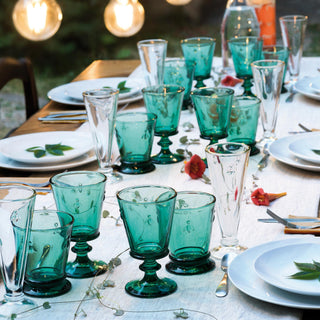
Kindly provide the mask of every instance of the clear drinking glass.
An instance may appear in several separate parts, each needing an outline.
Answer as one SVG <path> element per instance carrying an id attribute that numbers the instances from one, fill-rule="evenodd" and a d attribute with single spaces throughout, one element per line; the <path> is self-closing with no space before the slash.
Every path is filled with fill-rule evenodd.
<path id="1" fill-rule="evenodd" d="M 223 63 L 223 70 L 226 72 L 231 71 L 231 67 L 229 67 L 229 59 L 230 55 L 228 45 L 228 41 L 233 38 L 251 36 L 260 37 L 260 29 L 255 10 L 252 6 L 248 5 L 247 0 L 228 0 L 222 22 L 221 27 L 221 43 Z"/>
<path id="2" fill-rule="evenodd" d="M 112 146 L 114 137 L 115 123 L 115 116 L 117 108 L 117 104 L 119 91 L 111 88 L 103 88 L 101 89 L 91 90 L 83 93 L 84 100 L 93 139 L 95 146 L 95 151 L 99 166 L 99 170 L 107 176 L 107 185 L 122 180 L 122 176 L 113 171 L 112 164 Z"/>
<path id="3" fill-rule="evenodd" d="M 289 51 L 288 68 L 290 76 L 290 82 L 292 85 L 298 80 L 300 71 L 300 63 L 302 55 L 305 32 L 307 25 L 308 17 L 300 15 L 288 15 L 286 16 L 280 17 L 280 24 L 282 37 L 284 45 L 288 48 Z"/>
<path id="4" fill-rule="evenodd" d="M 285 64 L 282 60 L 260 60 L 252 63 L 252 68 L 256 92 L 257 96 L 261 101 L 260 116 L 264 133 L 262 140 L 258 143 L 267 151 L 269 147 L 269 144 L 275 140 L 276 138 L 275 132 L 278 114 L 279 101 L 282 84 L 283 75 Z"/>
<path id="5" fill-rule="evenodd" d="M 33 189 L 26 187 L 15 185 L 10 186 L 1 186 L 0 189 L 0 253 L 1 272 L 6 292 L 3 300 L 0 301 L 0 318 L 11 319 L 11 315 L 22 313 L 37 306 L 35 302 L 26 298 L 23 293 L 23 283 L 25 274 L 29 239 L 36 193 Z"/>
<path id="6" fill-rule="evenodd" d="M 167 41 L 162 39 L 150 39 L 146 40 L 138 41 L 137 45 L 141 63 L 144 72 L 146 84 L 148 86 L 161 85 L 163 84 L 164 68 L 164 62 L 166 57 L 167 47 Z"/>
<path id="7" fill-rule="evenodd" d="M 240 209 L 245 178 L 246 169 L 248 165 L 250 147 L 244 144 L 227 142 L 228 143 L 219 143 L 207 146 L 206 151 L 207 160 L 214 193 L 217 199 L 216 208 L 216 212 L 222 236 L 221 242 L 219 247 L 213 249 L 213 257 L 221 259 L 223 255 L 229 252 L 241 253 L 245 248 L 240 245 L 237 236 L 240 219 Z"/>

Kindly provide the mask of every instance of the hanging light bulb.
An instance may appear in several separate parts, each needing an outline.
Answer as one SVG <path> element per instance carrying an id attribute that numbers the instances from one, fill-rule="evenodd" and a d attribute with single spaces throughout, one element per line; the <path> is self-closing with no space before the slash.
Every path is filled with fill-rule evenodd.
<path id="1" fill-rule="evenodd" d="M 190 0 L 166 0 L 169 4 L 178 6 L 182 5 L 180 6 L 184 5 L 188 4 L 188 3 L 192 1 Z"/>
<path id="2" fill-rule="evenodd" d="M 142 27 L 144 23 L 144 8 L 138 0 L 110 0 L 104 11 L 104 20 L 106 28 L 113 34 L 119 37 L 129 37 L 137 33 Z"/>
<path id="3" fill-rule="evenodd" d="M 19 0 L 16 4 L 14 8 L 12 17 L 13 19 L 14 25 L 18 32 L 24 37 L 30 40 L 37 41 L 45 40 L 51 37 L 56 33 L 60 26 L 62 19 L 62 13 L 60 7 L 55 0 Z"/>

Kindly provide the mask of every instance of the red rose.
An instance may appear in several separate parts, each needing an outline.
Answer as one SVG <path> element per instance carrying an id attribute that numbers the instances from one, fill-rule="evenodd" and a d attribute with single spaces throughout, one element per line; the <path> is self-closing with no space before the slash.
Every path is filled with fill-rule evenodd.
<path id="1" fill-rule="evenodd" d="M 206 166 L 204 162 L 197 154 L 193 155 L 189 161 L 185 163 L 185 172 L 193 179 L 197 179 L 202 177 L 204 172 L 206 168 Z"/>
<path id="2" fill-rule="evenodd" d="M 236 84 L 241 83 L 244 81 L 241 79 L 235 78 L 229 75 L 226 76 L 226 77 L 221 80 L 221 83 L 223 86 L 234 87 Z"/>

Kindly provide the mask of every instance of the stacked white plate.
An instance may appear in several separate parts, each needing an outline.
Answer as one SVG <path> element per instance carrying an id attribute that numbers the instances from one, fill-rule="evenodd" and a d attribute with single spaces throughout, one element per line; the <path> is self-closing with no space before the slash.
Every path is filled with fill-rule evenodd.
<path id="1" fill-rule="evenodd" d="M 139 78 L 113 77 L 103 78 L 87 80 L 73 82 L 59 86 L 50 90 L 48 94 L 49 99 L 61 103 L 77 106 L 84 105 L 82 93 L 88 90 L 99 89 L 105 87 L 111 87 L 116 89 L 121 82 L 125 81 L 125 86 L 131 90 L 129 92 L 121 93 L 119 95 L 118 104 L 124 104 L 142 99 L 142 95 L 141 90 L 144 86 L 144 80 Z"/>
<path id="2" fill-rule="evenodd" d="M 95 160 L 96 158 L 93 149 L 93 143 L 90 135 L 81 132 L 57 131 L 52 132 L 43 132 L 16 136 L 0 140 L 0 167 L 16 170 L 25 171 L 51 171 L 67 169 L 86 164 Z M 45 148 L 45 144 L 60 144 L 72 147 L 72 149 L 64 151 L 62 156 L 54 155 L 47 153 L 44 157 L 36 158 L 33 152 L 26 151 L 28 148 L 37 147 Z"/>
<path id="3" fill-rule="evenodd" d="M 281 138 L 273 142 L 270 146 L 269 151 L 271 155 L 279 161 L 284 163 L 301 169 L 320 172 L 320 132 L 311 132 L 307 133 L 299 134 Z"/>
<path id="4" fill-rule="evenodd" d="M 270 242 L 248 249 L 234 259 L 231 264 L 228 271 L 230 279 L 237 288 L 246 294 L 260 300 L 280 305 L 289 307 L 305 309 L 320 309 L 320 280 L 303 280 L 291 279 L 290 276 L 299 271 L 293 262 L 308 262 L 312 263 L 313 260 L 320 261 L 320 240 L 316 239 L 310 239 L 292 238 L 290 239 Z"/>

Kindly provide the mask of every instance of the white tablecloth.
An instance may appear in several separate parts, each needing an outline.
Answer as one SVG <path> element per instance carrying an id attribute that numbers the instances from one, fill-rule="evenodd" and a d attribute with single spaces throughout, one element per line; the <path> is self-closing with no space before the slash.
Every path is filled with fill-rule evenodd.
<path id="1" fill-rule="evenodd" d="M 156 299 L 138 299 L 125 293 L 124 286 L 130 280 L 143 277 L 138 267 L 141 261 L 133 259 L 127 251 L 121 257 L 122 265 L 116 268 L 109 278 L 115 281 L 115 287 L 101 291 L 105 303 L 114 307 L 132 311 L 149 310 L 167 310 L 179 308 L 191 309 L 210 314 L 219 320 L 234 319 L 258 320 L 263 319 L 300 319 L 302 310 L 274 305 L 254 299 L 241 292 L 231 284 L 229 295 L 224 298 L 217 298 L 214 293 L 215 289 L 223 275 L 219 260 L 214 271 L 202 275 L 188 276 L 177 276 L 167 273 L 164 266 L 168 258 L 160 260 L 162 267 L 158 274 L 174 279 L 178 285 L 178 290 L 170 296 Z M 288 192 L 286 196 L 272 203 L 271 209 L 284 217 L 290 214 L 315 216 L 320 193 L 320 173 L 305 171 L 282 164 L 271 157 L 267 168 L 258 173 L 257 185 L 267 192 Z M 199 180 L 193 180 L 180 171 L 182 163 L 158 166 L 154 172 L 142 175 L 123 175 L 123 181 L 116 184 L 107 186 L 105 208 L 115 217 L 120 216 L 115 197 L 116 191 L 128 186 L 147 184 L 169 185 L 178 191 L 187 190 L 200 190 L 212 193 L 211 186 Z M 239 237 L 241 244 L 251 247 L 271 240 L 298 237 L 293 235 L 284 235 L 282 226 L 278 224 L 265 224 L 257 222 L 257 218 L 267 217 L 265 207 L 257 207 L 250 202 L 243 200 L 242 204 Z M 297 94 L 292 103 L 284 103 L 288 94 L 283 94 L 281 98 L 277 131 L 277 137 L 287 136 L 289 131 L 297 131 L 299 122 L 311 127 L 320 127 L 320 101 L 314 101 Z M 128 244 L 123 225 L 116 226 L 114 219 L 107 218 L 101 220 L 100 237 L 90 243 L 94 250 L 88 255 L 92 258 L 101 259 L 107 262 L 128 247 Z M 186 135 L 190 137 L 198 137 L 199 133 L 194 112 L 183 111 L 181 116 L 179 134 L 172 137 L 171 151 L 181 148 L 179 137 Z M 32 315 L 32 319 L 73 319 L 78 303 L 52 305 L 51 310 L 42 310 Z M 63 296 L 50 299 L 37 299 L 38 303 L 77 300 L 82 298 L 91 279 L 76 280 L 72 279 L 72 290 Z M 102 306 L 97 300 L 84 302 L 81 307 L 87 315 L 86 319 L 113 319 L 113 311 Z M 136 313 L 126 312 L 121 319 L 175 319 L 172 310 L 161 313 Z M 257 172 L 257 163 L 261 158 L 261 154 L 250 158 L 246 184 L 246 198 L 253 188 L 252 174 Z M 300 74 L 317 75 L 316 67 L 320 65 L 320 58 L 303 58 Z M 40 208 L 44 205 L 52 207 L 54 202 L 51 194 L 38 197 L 36 207 Z M 211 247 L 217 246 L 221 237 L 216 218 L 213 229 Z M 204 155 L 204 148 L 209 142 L 201 139 L 201 146 L 190 146 L 189 150 L 202 156 Z M 192 132 L 184 132 L 181 126 L 189 120 L 196 126 Z M 189 319 L 213 319 L 204 314 L 189 312 Z M 103 282 L 104 274 L 96 279 L 95 284 Z M 259 124 L 258 138 L 261 134 L 261 129 Z M 75 256 L 70 252 L 70 260 Z M 156 136 L 155 143 L 159 140 Z M 80 314 L 79 319 L 84 318 Z"/>

